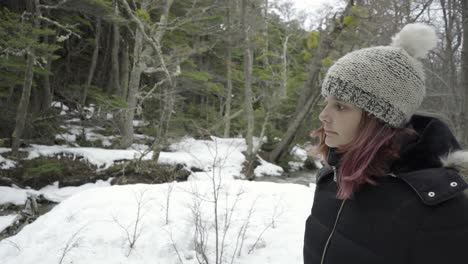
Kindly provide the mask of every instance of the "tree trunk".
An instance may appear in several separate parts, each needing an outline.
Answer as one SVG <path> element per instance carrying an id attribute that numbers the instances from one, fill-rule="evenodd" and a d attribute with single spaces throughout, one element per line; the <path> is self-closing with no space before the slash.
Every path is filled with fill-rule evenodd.
<path id="1" fill-rule="evenodd" d="M 127 97 L 129 81 L 129 69 L 130 65 L 129 58 L 128 45 L 126 41 L 123 42 L 124 47 L 122 49 L 122 55 L 121 62 L 122 60 L 121 67 L 120 92 L 119 96 L 120 96 L 124 99 L 128 98 Z"/>
<path id="2" fill-rule="evenodd" d="M 122 99 L 122 100 L 127 101 L 129 81 L 130 67 L 128 47 L 126 40 L 125 40 L 121 43 L 123 43 L 122 53 L 121 62 L 122 60 L 120 71 L 121 72 L 120 79 L 120 90 L 118 94 Z M 125 113 L 123 109 L 119 109 L 115 115 L 121 135 L 124 129 L 125 125 Z"/>
<path id="3" fill-rule="evenodd" d="M 9 90 L 7 100 L 7 105 L 11 106 L 10 105 L 10 104 L 12 105 L 13 103 L 15 91 L 15 86 L 17 85 L 12 84 L 9 86 Z"/>
<path id="4" fill-rule="evenodd" d="M 232 35 L 231 28 L 231 11 L 230 0 L 227 0 L 226 26 L 227 32 L 227 60 L 226 64 L 227 70 L 227 86 L 225 107 L 224 118 L 224 137 L 227 138 L 230 136 L 230 131 L 231 119 L 229 118 L 231 114 L 232 94 L 232 38 L 231 33 Z"/>
<path id="5" fill-rule="evenodd" d="M 287 83 L 288 71 L 287 52 L 287 48 L 288 42 L 290 35 L 287 35 L 283 43 L 282 61 L 281 78 L 281 82 L 280 89 L 279 98 L 286 98 L 287 96 Z"/>
<path id="6" fill-rule="evenodd" d="M 119 95 L 121 92 L 120 84 L 119 61 L 120 39 L 120 31 L 119 26 L 117 23 L 113 23 L 112 26 L 113 31 L 112 46 L 111 60 L 112 68 L 112 73 L 110 82 L 112 85 L 111 89 L 113 90 L 109 92 L 116 91 Z M 117 0 L 113 0 L 114 10 L 114 15 L 117 16 L 119 15 L 118 5 Z"/>
<path id="7" fill-rule="evenodd" d="M 451 89 L 453 96 L 449 97 L 444 100 L 443 104 L 445 104 L 447 109 L 446 112 L 449 116 L 450 119 L 456 121 L 453 123 L 458 124 L 459 118 L 457 111 L 460 107 L 460 101 L 461 96 L 456 88 L 458 87 L 456 66 L 455 59 L 455 51 L 459 48 L 457 48 L 453 38 L 454 34 L 454 12 L 457 12 L 452 9 L 452 0 L 440 0 L 440 3 L 442 10 L 444 24 L 445 36 L 445 42 L 444 52 L 445 58 L 443 61 L 444 76 L 447 81 L 448 85 L 447 89 Z M 462 130 L 459 124 L 455 128 L 455 133 L 457 137 L 461 137 Z"/>
<path id="8" fill-rule="evenodd" d="M 52 97 L 51 87 L 50 82 L 51 68 L 52 58 L 51 56 L 47 56 L 47 61 L 45 66 L 45 70 L 48 72 L 44 77 L 44 82 L 42 88 L 42 98 L 41 96 L 42 102 L 39 104 L 41 105 L 40 110 L 43 111 L 51 107 Z M 49 38 L 46 34 L 46 36 L 44 36 L 44 42 L 47 43 L 49 42 Z"/>
<path id="9" fill-rule="evenodd" d="M 170 122 L 171 117 L 174 107 L 175 100 L 174 96 L 175 96 L 174 92 L 176 84 L 176 80 L 174 80 L 173 84 L 173 88 L 166 85 L 163 86 L 163 97 L 164 95 L 163 102 L 163 110 L 160 118 L 160 122 L 158 130 L 158 137 L 159 143 L 161 146 L 157 149 L 162 149 L 162 146 L 165 144 Z"/>
<path id="10" fill-rule="evenodd" d="M 86 83 L 83 88 L 81 104 L 84 106 L 86 102 L 88 91 L 93 79 L 97 63 L 99 52 L 99 47 L 101 31 L 101 19 L 97 18 L 96 24 L 95 45 L 92 57 L 92 60 L 87 79 Z"/>
<path id="11" fill-rule="evenodd" d="M 253 56 L 252 52 L 253 52 L 250 41 L 250 25 L 247 25 L 247 0 L 242 0 L 242 31 L 244 36 L 243 40 L 244 44 L 244 68 L 245 90 L 245 95 L 244 102 L 245 112 L 247 120 L 247 128 L 246 139 L 247 149 L 246 153 L 248 166 L 246 172 L 246 177 L 250 179 L 254 177 L 253 172 L 253 162 L 255 158 L 253 155 L 253 144 L 254 122 L 254 117 L 252 101 L 252 93 L 251 86 L 252 78 Z"/>
<path id="12" fill-rule="evenodd" d="M 27 57 L 26 68 L 21 98 L 18 107 L 16 118 L 16 122 L 14 130 L 12 134 L 12 156 L 18 157 L 19 148 L 26 120 L 29 103 L 33 78 L 33 69 L 35 58 L 35 49 L 31 46 L 27 48 Z M 39 9 L 39 0 L 34 0 L 33 11 L 33 28 L 40 28 L 39 15 L 40 17 Z"/>
<path id="13" fill-rule="evenodd" d="M 139 88 L 141 76 L 143 70 L 143 66 L 141 60 L 141 56 L 143 45 L 143 38 L 142 33 L 138 27 L 135 34 L 135 41 L 133 53 L 133 60 L 132 69 L 130 75 L 129 85 L 127 97 L 127 107 L 124 111 L 125 116 L 123 125 L 122 130 L 122 136 L 121 147 L 126 148 L 130 146 L 133 142 L 134 136 L 133 123 L 136 105 L 137 101 L 136 98 Z"/>
<path id="14" fill-rule="evenodd" d="M 461 72 L 462 80 L 462 88 L 464 92 L 462 116 L 463 124 L 463 136 L 464 146 L 468 146 L 468 0 L 461 0 L 462 6 L 463 35 L 462 59 L 462 68 Z"/>

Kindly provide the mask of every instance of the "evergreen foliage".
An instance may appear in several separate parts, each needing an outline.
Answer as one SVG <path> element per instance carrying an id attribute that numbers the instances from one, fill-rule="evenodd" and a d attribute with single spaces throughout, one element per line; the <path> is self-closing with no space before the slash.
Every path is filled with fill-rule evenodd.
<path id="1" fill-rule="evenodd" d="M 167 137 L 177 138 L 187 135 L 202 137 L 209 135 L 223 136 L 228 102 L 230 107 L 230 136 L 246 136 L 244 51 L 240 1 L 173 1 L 167 16 L 163 16 L 167 2 L 146 0 L 79 0 L 57 1 L 40 0 L 41 8 L 40 28 L 34 28 L 31 14 L 27 12 L 26 3 L 7 0 L 0 10 L 0 100 L 2 114 L 0 120 L 3 138 L 10 134 L 20 96 L 26 68 L 26 48 L 33 47 L 36 57 L 29 118 L 31 124 L 48 114 L 40 105 L 46 103 L 43 97 L 44 89 L 49 89 L 55 100 L 64 102 L 74 110 L 83 109 L 81 98 L 83 89 L 89 78 L 94 51 L 98 48 L 95 72 L 90 81 L 86 102 L 93 104 L 103 112 L 115 114 L 109 131 L 122 132 L 117 128 L 123 118 L 122 111 L 131 107 L 136 119 L 143 119 L 149 125 L 134 130 L 156 137 L 167 124 Z M 398 28 L 412 19 L 423 22 L 425 15 L 417 16 L 420 12 L 434 12 L 418 2 L 410 1 L 410 6 L 398 0 L 392 6 L 386 1 L 358 1 L 343 15 L 344 10 L 321 14 L 320 26 L 307 31 L 298 18 L 288 19 L 288 7 L 269 1 L 270 11 L 264 12 L 265 0 L 249 1 L 247 20 L 253 54 L 252 99 L 254 118 L 254 135 L 259 136 L 264 126 L 270 149 L 281 139 L 307 98 L 315 94 L 326 71 L 344 53 L 363 47 L 386 44 Z M 442 34 L 449 34 L 442 44 L 444 49 L 425 63 L 432 73 L 428 75 L 428 90 L 460 95 L 461 31 L 458 27 L 447 33 L 441 28 Z M 316 117 L 321 107 L 312 107 L 289 145 L 309 140 L 309 131 L 320 126 Z M 433 108 L 454 113 L 450 118 L 457 121 L 462 97 L 458 96 L 453 100 L 432 95 L 425 104 Z M 140 67 L 142 71 L 135 92 L 135 106 L 130 106 L 129 83 L 132 71 Z M 142 39 L 141 55 L 135 50 L 138 27 L 138 20 L 142 24 L 146 35 Z M 459 11 L 450 9 L 447 17 L 454 20 L 446 25 L 462 25 Z M 38 133 L 48 131 L 42 122 L 27 138 L 42 138 Z M 228 62 L 230 66 L 232 90 L 228 95 Z M 314 69 L 319 68 L 317 78 L 310 80 Z M 88 120 L 100 124 L 103 119 Z M 98 43 L 96 37 L 98 29 L 101 33 Z M 227 57 L 228 51 L 232 55 L 229 62 Z M 227 18 L 228 10 L 230 15 L 229 26 Z M 268 115 L 268 123 L 262 126 Z M 124 7 L 126 2 L 131 12 Z"/>

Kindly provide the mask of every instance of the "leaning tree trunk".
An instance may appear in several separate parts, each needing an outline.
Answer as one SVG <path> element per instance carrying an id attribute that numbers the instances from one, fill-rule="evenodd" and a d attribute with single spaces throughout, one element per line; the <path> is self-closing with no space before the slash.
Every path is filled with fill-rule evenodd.
<path id="1" fill-rule="evenodd" d="M 14 130 L 12 136 L 12 155 L 17 157 L 18 155 L 20 143 L 26 121 L 28 108 L 30 100 L 31 90 L 33 78 L 33 69 L 35 58 L 35 49 L 30 45 L 27 49 L 27 59 L 25 75 L 23 85 L 22 93 L 18 107 L 16 118 L 16 122 Z M 34 11 L 33 24 L 34 28 L 40 28 L 39 19 L 39 0 L 34 0 Z"/>
<path id="2" fill-rule="evenodd" d="M 320 98 L 320 90 L 316 88 L 316 93 L 308 97 L 304 105 L 294 114 L 294 118 L 288 124 L 288 128 L 285 134 L 280 142 L 275 146 L 274 150 L 270 153 L 269 160 L 272 162 L 277 162 L 287 151 L 289 146 L 292 142 L 301 124 L 309 112 L 316 104 Z M 317 86 L 317 81 L 320 70 L 320 68 L 316 68 L 315 72 L 311 72 L 311 78 L 307 82 L 307 89 L 313 89 Z"/>
<path id="3" fill-rule="evenodd" d="M 309 112 L 316 104 L 320 98 L 320 90 L 317 86 L 319 76 L 321 68 L 322 60 L 327 57 L 334 47 L 334 43 L 345 27 L 343 21 L 345 16 L 351 9 L 354 4 L 354 0 L 350 0 L 339 21 L 333 28 L 331 32 L 329 33 L 324 32 L 318 50 L 311 63 L 311 67 L 309 73 L 309 79 L 306 81 L 305 86 L 304 99 L 300 99 L 295 111 L 294 117 L 288 124 L 288 129 L 280 142 L 275 146 L 274 150 L 269 154 L 269 162 L 276 162 L 286 153 L 296 134 L 301 124 Z"/>

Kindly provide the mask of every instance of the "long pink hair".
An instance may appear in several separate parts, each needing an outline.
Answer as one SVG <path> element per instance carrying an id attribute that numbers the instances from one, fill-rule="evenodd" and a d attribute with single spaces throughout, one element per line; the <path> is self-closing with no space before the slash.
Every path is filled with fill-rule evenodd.
<path id="1" fill-rule="evenodd" d="M 342 154 L 340 165 L 337 170 L 339 182 L 339 186 L 337 194 L 337 199 L 349 199 L 365 182 L 376 186 L 376 182 L 372 178 L 376 176 L 381 176 L 389 172 L 389 167 L 392 161 L 399 158 L 399 153 L 400 147 L 395 139 L 400 135 L 417 133 L 415 131 L 407 128 L 394 128 L 389 126 L 375 117 L 363 111 L 359 128 L 360 133 L 349 143 L 344 146 L 340 146 L 337 151 Z M 325 162 L 329 149 L 325 142 L 325 135 L 323 126 L 313 132 L 313 136 L 319 137 L 320 142 L 315 153 L 321 155 Z"/>

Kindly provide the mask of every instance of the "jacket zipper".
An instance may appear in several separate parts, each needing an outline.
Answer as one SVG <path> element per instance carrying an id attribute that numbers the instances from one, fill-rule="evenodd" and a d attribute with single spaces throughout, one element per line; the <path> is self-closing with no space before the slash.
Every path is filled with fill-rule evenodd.
<path id="1" fill-rule="evenodd" d="M 331 166 L 333 170 L 334 175 L 333 176 L 333 181 L 337 183 L 337 184 L 339 188 L 339 182 L 337 178 L 336 168 L 335 166 Z"/>
<path id="2" fill-rule="evenodd" d="M 329 244 L 334 233 L 338 222 L 343 208 L 346 200 L 343 200 L 340 207 L 339 211 L 338 211 L 336 219 L 332 230 L 326 242 L 322 255 L 320 264 L 323 264 L 324 262 L 327 250 L 328 250 Z"/>

